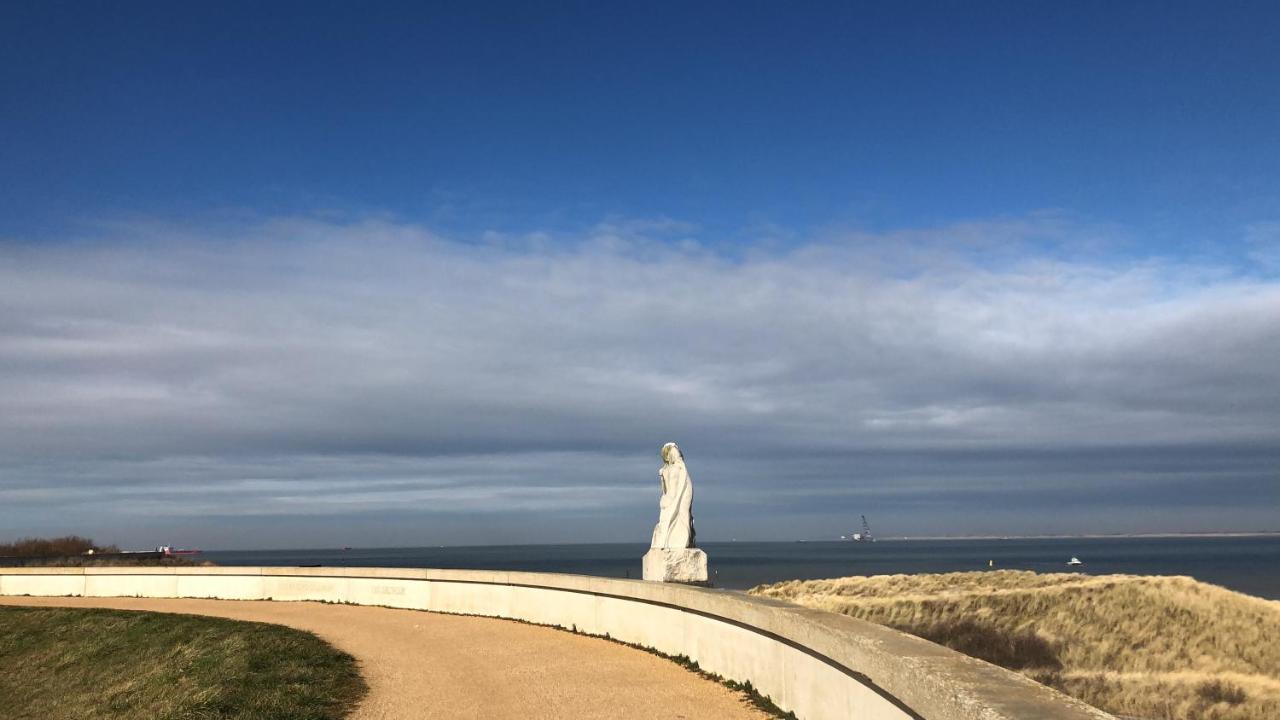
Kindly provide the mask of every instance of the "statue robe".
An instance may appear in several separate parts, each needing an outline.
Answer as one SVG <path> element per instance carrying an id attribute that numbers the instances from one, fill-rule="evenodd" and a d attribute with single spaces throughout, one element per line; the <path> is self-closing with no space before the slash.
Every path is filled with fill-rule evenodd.
<path id="1" fill-rule="evenodd" d="M 683 549 L 695 547 L 695 533 L 691 509 L 693 494 L 691 480 L 679 449 L 672 442 L 663 452 L 665 463 L 659 472 L 662 491 L 660 502 L 660 516 L 652 537 L 651 548 Z"/>

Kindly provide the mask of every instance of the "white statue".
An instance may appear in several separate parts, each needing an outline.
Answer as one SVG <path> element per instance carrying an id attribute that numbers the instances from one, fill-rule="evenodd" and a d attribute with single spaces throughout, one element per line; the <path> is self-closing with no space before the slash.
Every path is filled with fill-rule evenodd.
<path id="1" fill-rule="evenodd" d="M 659 520 L 653 532 L 650 548 L 681 549 L 696 547 L 692 510 L 693 490 L 691 480 L 680 449 L 673 441 L 662 446 L 661 455 L 664 463 L 659 472 L 662 491 Z"/>
<path id="2" fill-rule="evenodd" d="M 696 548 L 692 508 L 693 491 L 691 480 L 679 447 L 674 443 L 668 443 L 662 447 L 661 455 L 664 463 L 659 473 L 662 491 L 659 520 L 653 531 L 650 549 L 642 561 L 643 578 L 650 581 L 707 584 L 708 578 L 706 553 Z"/>

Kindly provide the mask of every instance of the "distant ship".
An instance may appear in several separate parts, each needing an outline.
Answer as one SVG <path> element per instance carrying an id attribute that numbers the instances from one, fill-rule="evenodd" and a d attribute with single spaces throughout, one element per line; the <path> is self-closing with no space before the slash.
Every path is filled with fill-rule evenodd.
<path id="1" fill-rule="evenodd" d="M 197 549 L 192 549 L 176 548 L 166 545 L 156 547 L 156 552 L 159 552 L 168 557 L 179 556 L 188 556 L 201 554 L 201 551 Z"/>
<path id="2" fill-rule="evenodd" d="M 1076 557 L 1072 556 L 1066 564 L 1070 566 L 1077 566 L 1085 564 Z"/>
<path id="3" fill-rule="evenodd" d="M 869 528 L 869 524 L 864 514 L 861 518 L 862 529 L 861 532 L 855 532 L 849 535 L 842 535 L 840 539 L 844 540 L 860 542 L 876 542 Z"/>

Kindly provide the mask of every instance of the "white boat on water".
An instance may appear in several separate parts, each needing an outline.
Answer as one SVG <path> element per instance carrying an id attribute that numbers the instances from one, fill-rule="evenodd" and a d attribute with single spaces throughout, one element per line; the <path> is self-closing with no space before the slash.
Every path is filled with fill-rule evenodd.
<path id="1" fill-rule="evenodd" d="M 1070 566 L 1077 566 L 1085 564 L 1076 557 L 1072 556 L 1066 564 Z"/>

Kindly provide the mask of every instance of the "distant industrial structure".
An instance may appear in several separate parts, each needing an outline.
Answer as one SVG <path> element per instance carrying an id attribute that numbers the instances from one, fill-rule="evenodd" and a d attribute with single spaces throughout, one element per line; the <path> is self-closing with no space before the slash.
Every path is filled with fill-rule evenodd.
<path id="1" fill-rule="evenodd" d="M 855 532 L 849 535 L 842 535 L 840 539 L 845 540 L 861 542 L 874 542 L 875 540 L 870 530 L 868 522 L 865 515 L 861 515 L 861 526 L 862 528 L 860 532 Z"/>

